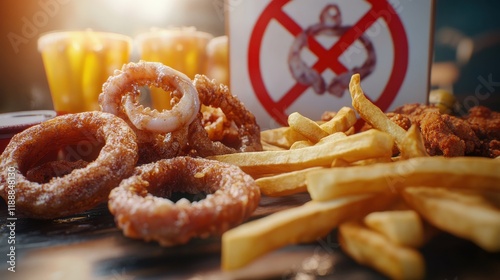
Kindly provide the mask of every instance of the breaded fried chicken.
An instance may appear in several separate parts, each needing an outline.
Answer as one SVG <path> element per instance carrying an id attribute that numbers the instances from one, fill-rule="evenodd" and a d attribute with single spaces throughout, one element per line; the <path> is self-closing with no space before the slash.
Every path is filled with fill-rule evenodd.
<path id="1" fill-rule="evenodd" d="M 470 109 L 467 116 L 466 115 L 463 119 L 467 121 L 470 126 L 480 140 L 480 144 L 477 153 L 478 156 L 495 157 L 500 156 L 500 113 L 491 110 L 483 106 L 475 106 Z"/>
<path id="2" fill-rule="evenodd" d="M 414 122 L 420 129 L 422 133 L 427 151 L 431 155 L 443 155 L 448 157 L 469 155 L 475 153 L 481 143 L 471 127 L 466 121 L 457 117 L 440 113 L 438 107 L 416 104 L 409 104 L 398 108 L 393 112 L 408 116 L 413 124 Z"/>
<path id="3" fill-rule="evenodd" d="M 468 115 L 462 118 L 446 114 L 441 114 L 438 108 L 431 105 L 409 104 L 398 108 L 392 113 L 387 114 L 391 119 L 394 114 L 398 114 L 409 118 L 412 124 L 416 124 L 420 129 L 425 142 L 427 152 L 431 155 L 442 155 L 450 157 L 457 156 L 478 156 L 495 157 L 500 155 L 500 113 L 494 112 L 487 108 L 478 106 L 471 108 Z M 407 129 L 408 124 L 402 125 L 396 121 L 402 127 Z"/>

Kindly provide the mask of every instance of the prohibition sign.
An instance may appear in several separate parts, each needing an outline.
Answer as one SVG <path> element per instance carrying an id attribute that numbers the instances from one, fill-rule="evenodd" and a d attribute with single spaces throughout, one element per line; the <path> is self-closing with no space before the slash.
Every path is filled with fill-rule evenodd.
<path id="1" fill-rule="evenodd" d="M 360 36 L 380 18 L 386 22 L 394 44 L 394 63 L 388 81 L 378 99 L 373 101 L 382 111 L 387 110 L 394 100 L 405 78 L 408 65 L 408 42 L 405 29 L 399 17 L 388 0 L 365 0 L 372 5 L 368 12 L 364 15 L 347 31 L 337 41 L 330 49 L 326 49 L 312 37 L 308 37 L 308 48 L 320 59 L 311 67 L 321 74 L 329 67 L 337 76 L 349 70 L 338 59 L 349 45 L 354 44 Z M 295 37 L 304 30 L 281 9 L 291 0 L 273 0 L 263 11 L 254 26 L 250 39 L 248 55 L 248 67 L 251 83 L 258 99 L 269 114 L 280 124 L 287 125 L 287 115 L 286 110 L 306 91 L 309 86 L 298 83 L 294 84 L 279 100 L 274 101 L 267 90 L 261 74 L 260 56 L 262 40 L 267 27 L 273 18 Z"/>

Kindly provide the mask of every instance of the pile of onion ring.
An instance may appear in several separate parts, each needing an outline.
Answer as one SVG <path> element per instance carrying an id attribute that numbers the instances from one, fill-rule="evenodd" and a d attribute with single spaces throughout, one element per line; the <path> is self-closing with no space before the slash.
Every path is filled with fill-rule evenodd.
<path id="1" fill-rule="evenodd" d="M 16 211 L 27 217 L 43 219 L 48 219 L 61 217 L 79 213 L 90 209 L 107 200 L 109 192 L 119 184 L 121 180 L 129 176 L 135 167 L 137 160 L 137 146 L 134 133 L 124 121 L 111 114 L 100 112 L 87 112 L 76 114 L 59 116 L 27 129 L 14 136 L 1 156 L 0 170 L 15 170 L 15 201 Z M 83 167 L 74 169 L 62 176 L 53 177 L 47 182 L 38 182 L 30 181 L 26 176 L 29 170 L 36 167 L 49 153 L 72 144 L 80 144 L 80 148 L 100 148 L 97 158 Z M 9 187 L 9 178 L 7 172 L 1 172 L 0 177 L 0 195 L 6 202 L 11 193 Z"/>
<path id="2" fill-rule="evenodd" d="M 220 154 L 262 150 L 260 139 L 260 129 L 256 122 L 255 118 L 235 96 L 231 95 L 227 87 L 219 84 L 202 75 L 197 75 L 193 82 L 183 73 L 157 62 L 141 61 L 137 63 L 132 62 L 125 65 L 105 82 L 102 92 L 99 97 L 99 103 L 102 110 L 116 115 L 125 120 L 134 130 L 137 135 L 139 150 L 139 163 L 146 163 L 182 155 L 202 156 L 203 157 Z M 237 127 L 239 143 L 229 146 L 222 142 L 212 140 L 203 125 L 203 114 L 200 109 L 202 104 L 220 109 Z M 172 108 L 160 112 L 140 104 L 140 89 L 145 86 L 161 88 L 171 95 Z"/>
<path id="3" fill-rule="evenodd" d="M 236 166 L 202 158 L 206 156 L 228 153 L 262 150 L 260 139 L 260 129 L 254 117 L 236 97 L 231 95 L 227 87 L 198 74 L 193 82 L 183 74 L 160 63 L 142 61 L 138 63 L 128 63 L 107 80 L 99 97 L 99 101 L 102 111 L 63 115 L 28 129 L 14 137 L 1 156 L 0 169 L 16 169 L 16 210 L 29 218 L 50 219 L 80 213 L 108 200 L 108 207 L 126 236 L 158 241 L 162 245 L 184 244 L 194 237 L 205 237 L 209 235 L 218 235 L 246 220 L 257 207 L 260 200 L 260 190 L 253 179 Z M 139 101 L 140 89 L 145 86 L 161 88 L 170 93 L 172 109 L 159 112 L 143 106 Z M 194 202 L 184 199 L 174 202 L 166 198 L 176 192 L 208 194 L 206 198 Z M 0 174 L 0 194 L 7 202 L 9 195 L 8 174 Z M 89 157 L 81 157 L 68 148 L 88 150 Z M 203 118 L 202 106 L 214 108 L 213 114 L 205 114 L 209 121 Z M 217 129 L 218 136 L 208 134 Z M 52 159 L 55 150 L 57 161 Z"/>

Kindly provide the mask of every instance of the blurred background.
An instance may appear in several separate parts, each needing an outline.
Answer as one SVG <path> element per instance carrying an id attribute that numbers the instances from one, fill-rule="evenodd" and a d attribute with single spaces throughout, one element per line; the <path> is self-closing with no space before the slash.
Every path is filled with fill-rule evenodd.
<path id="1" fill-rule="evenodd" d="M 91 28 L 95 30 L 121 33 L 132 37 L 153 27 L 186 26 L 193 26 L 200 30 L 219 36 L 225 33 L 224 12 L 224 0 L 22 0 L 1 0 L 0 5 L 0 62 L 0 113 L 24 110 L 53 109 L 40 53 L 37 49 L 37 39 L 43 33 L 54 30 L 66 30 Z M 434 52 L 434 63 L 432 81 L 433 87 L 447 88 L 457 96 L 462 107 L 466 108 L 479 104 L 488 106 L 493 109 L 500 111 L 500 22 L 497 18 L 500 14 L 500 1 L 474 0 L 436 0 Z M 131 61 L 137 60 L 137 54 L 133 52 Z"/>

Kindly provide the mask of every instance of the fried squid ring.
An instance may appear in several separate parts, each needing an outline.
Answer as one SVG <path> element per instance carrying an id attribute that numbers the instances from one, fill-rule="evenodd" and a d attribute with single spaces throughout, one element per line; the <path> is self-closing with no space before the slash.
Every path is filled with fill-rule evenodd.
<path id="1" fill-rule="evenodd" d="M 105 82 L 103 86 L 103 91 L 99 97 L 99 101 L 102 111 L 111 113 L 131 122 L 137 129 L 160 133 L 166 133 L 178 130 L 181 127 L 189 125 L 195 118 L 200 109 L 200 104 L 197 92 L 189 78 L 184 74 L 160 63 L 142 61 L 138 63 L 129 63 L 124 65 L 120 72 L 118 71 Z M 166 91 L 172 91 L 174 95 L 182 95 L 177 103 L 173 106 L 171 110 L 163 110 L 161 113 L 156 110 L 152 110 L 139 104 L 140 86 L 152 86 L 164 89 Z"/>
<path id="2" fill-rule="evenodd" d="M 223 154 L 230 152 L 238 152 L 261 151 L 262 147 L 260 139 L 260 128 L 256 121 L 255 117 L 244 105 L 237 97 L 232 95 L 227 86 L 217 83 L 203 75 L 195 75 L 194 84 L 199 96 L 200 101 L 203 105 L 221 109 L 226 116 L 228 120 L 232 121 L 236 126 L 240 142 L 235 146 L 219 145 L 222 143 L 214 141 L 212 145 L 207 133 L 192 133 L 190 139 L 200 144 L 207 143 L 204 147 L 198 147 L 202 154 L 207 155 Z M 192 126 L 193 131 L 201 132 L 202 131 Z M 197 121 L 201 124 L 201 120 L 202 116 L 200 115 Z"/>
<path id="3" fill-rule="evenodd" d="M 163 246 L 169 246 L 186 243 L 193 237 L 204 237 L 221 234 L 230 228 L 239 224 L 249 217 L 258 205 L 260 198 L 260 191 L 253 179 L 236 166 L 207 159 L 187 157 L 176 157 L 137 167 L 133 176 L 122 181 L 120 185 L 110 193 L 108 204 L 109 209 L 114 216 L 117 224 L 123 231 L 124 235 L 133 238 L 139 238 L 149 241 L 153 240 L 158 242 Z M 182 192 L 194 194 L 202 192 L 209 194 L 204 199 L 192 202 L 184 198 L 174 202 L 166 198 L 171 196 L 175 192 Z"/>
<path id="4" fill-rule="evenodd" d="M 111 114 L 100 112 L 86 112 L 60 116 L 44 122 L 15 135 L 1 156 L 0 170 L 11 170 L 16 176 L 4 172 L 0 173 L 0 196 L 5 200 L 13 198 L 11 190 L 15 191 L 15 206 L 17 212 L 31 218 L 47 219 L 56 218 L 79 213 L 90 209 L 106 200 L 111 189 L 117 186 L 122 179 L 129 176 L 133 172 L 137 159 L 137 145 L 135 141 L 135 135 L 129 126 L 121 119 Z M 43 184 L 31 181 L 26 178 L 26 173 L 38 164 L 49 153 L 76 143 L 77 148 L 90 150 L 94 149 L 101 149 L 96 159 L 85 165 L 85 167 L 72 170 L 69 174 L 53 178 L 48 182 Z"/>

